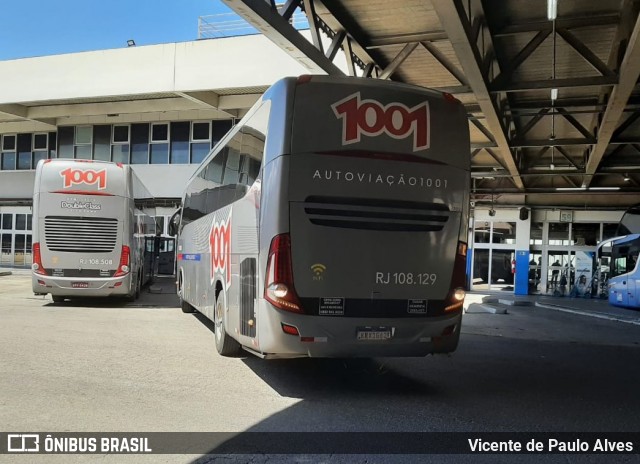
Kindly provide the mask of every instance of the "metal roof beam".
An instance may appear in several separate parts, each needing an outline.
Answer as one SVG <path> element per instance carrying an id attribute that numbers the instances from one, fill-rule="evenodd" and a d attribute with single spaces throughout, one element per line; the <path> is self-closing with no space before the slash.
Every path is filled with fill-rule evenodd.
<path id="1" fill-rule="evenodd" d="M 565 108 L 576 108 L 595 107 L 604 109 L 607 105 L 599 103 L 597 98 L 568 98 L 555 100 L 554 105 Z M 535 100 L 521 101 L 517 103 L 517 107 L 513 107 L 505 111 L 516 112 L 523 110 L 551 108 L 551 103 L 549 99 L 543 100 Z"/>
<path id="2" fill-rule="evenodd" d="M 495 146 L 497 144 L 496 143 L 490 131 L 481 123 L 478 120 L 474 119 L 469 119 L 472 124 Z"/>
<path id="3" fill-rule="evenodd" d="M 527 123 L 519 132 L 518 136 L 523 137 L 550 111 L 550 108 L 544 108 L 539 110 L 536 115 L 532 118 Z"/>
<path id="4" fill-rule="evenodd" d="M 587 129 L 576 119 L 563 108 L 559 107 L 555 109 L 557 109 L 558 113 L 562 115 L 569 123 L 581 133 L 584 137 L 589 138 L 593 137 L 593 134 Z"/>
<path id="5" fill-rule="evenodd" d="M 490 90 L 492 93 L 525 91 L 556 88 L 573 87 L 611 86 L 618 84 L 618 78 L 615 74 L 611 76 L 603 76 L 581 77 L 571 78 L 551 79 L 522 82 L 508 82 L 503 84 L 499 83 L 492 84 Z"/>
<path id="6" fill-rule="evenodd" d="M 446 40 L 448 35 L 443 31 L 435 31 L 431 32 L 413 33 L 374 37 L 370 38 L 364 45 L 367 49 L 383 48 L 381 47 L 403 44 L 414 42 L 433 42 Z"/>
<path id="7" fill-rule="evenodd" d="M 586 168 L 587 175 L 591 174 L 595 174 L 600 163 L 618 125 L 628 100 L 637 83 L 640 72 L 640 16 L 638 16 L 627 46 L 620 68 L 619 77 L 619 83 L 613 89 L 599 127 L 597 144 L 593 148 L 589 156 Z M 587 187 L 592 179 L 586 179 Z"/>
<path id="8" fill-rule="evenodd" d="M 640 116 L 640 112 L 635 112 L 629 116 L 619 127 L 617 127 L 612 136 L 612 138 L 619 138 L 619 136 L 637 120 Z"/>
<path id="9" fill-rule="evenodd" d="M 417 47 L 419 43 L 407 43 L 403 48 L 393 59 L 389 65 L 382 71 L 379 77 L 381 79 L 388 79 L 409 56 Z"/>
<path id="10" fill-rule="evenodd" d="M 558 17 L 556 20 L 556 28 L 572 29 L 582 27 L 600 26 L 617 25 L 620 20 L 620 14 L 611 14 L 609 15 L 593 15 L 581 17 L 567 18 Z M 494 37 L 499 37 L 528 32 L 533 32 L 547 30 L 552 31 L 552 22 L 547 20 L 520 24 L 514 24 L 506 26 L 494 33 Z"/>
<path id="11" fill-rule="evenodd" d="M 464 9 L 459 0 L 432 0 L 433 6 L 460 62 L 472 90 L 486 118 L 487 124 L 498 146 L 499 157 L 513 177 L 515 184 L 518 188 L 525 188 L 521 179 L 507 139 L 507 135 L 502 120 L 503 115 L 500 114 L 487 85 L 487 79 L 482 66 L 483 58 L 480 53 L 475 42 L 471 43 L 472 37 L 471 24 Z M 477 13 L 476 17 L 483 16 Z"/>
<path id="12" fill-rule="evenodd" d="M 592 145 L 596 143 L 596 140 L 594 136 L 587 138 L 563 138 L 553 139 L 531 140 L 514 139 L 511 144 L 512 147 L 529 148 L 533 147 L 556 146 Z"/>
<path id="13" fill-rule="evenodd" d="M 562 28 L 558 28 L 557 33 L 577 52 L 596 70 L 603 76 L 614 76 L 615 74 L 598 56 L 568 30 Z"/>
<path id="14" fill-rule="evenodd" d="M 578 170 L 581 170 L 582 168 L 576 164 L 565 150 L 565 149 L 560 146 L 556 146 L 556 151 L 567 161 Z"/>
<path id="15" fill-rule="evenodd" d="M 322 51 L 315 47 L 290 24 L 287 19 L 283 18 L 276 9 L 263 0 L 223 0 L 225 4 L 231 8 L 264 35 L 302 64 L 312 72 L 341 76 L 345 74 L 324 55 Z"/>
<path id="16" fill-rule="evenodd" d="M 504 68 L 500 74 L 495 78 L 492 84 L 498 85 L 509 82 L 514 72 L 544 41 L 550 35 L 551 31 L 540 31 L 523 48 Z"/>
<path id="17" fill-rule="evenodd" d="M 539 150 L 532 156 L 531 156 L 529 161 L 527 164 L 527 171 L 534 167 L 535 165 L 550 148 L 549 146 L 544 146 Z"/>
<path id="18" fill-rule="evenodd" d="M 462 85 L 468 86 L 468 83 L 466 77 L 432 42 L 428 41 L 422 41 L 421 44 L 433 58 L 437 61 Z"/>

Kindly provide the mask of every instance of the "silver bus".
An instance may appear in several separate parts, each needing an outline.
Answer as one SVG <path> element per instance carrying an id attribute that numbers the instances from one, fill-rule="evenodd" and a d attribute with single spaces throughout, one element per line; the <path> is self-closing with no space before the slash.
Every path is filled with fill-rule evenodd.
<path id="1" fill-rule="evenodd" d="M 420 356 L 454 351 L 458 345 L 464 296 L 470 173 L 468 117 L 462 104 L 450 95 L 403 84 L 372 79 L 305 76 L 280 80 L 273 85 L 211 152 L 187 184 L 180 211 L 172 218 L 172 229 L 178 233 L 177 286 L 184 312 L 196 309 L 214 321 L 217 351 L 223 355 L 234 354 L 240 347 L 263 358 L 312 356 L 316 357 Z"/>
<path id="2" fill-rule="evenodd" d="M 35 294 L 51 294 L 53 302 L 62 302 L 65 298 L 123 296 L 134 301 L 139 295 L 141 287 L 153 279 L 154 263 L 153 242 L 155 235 L 155 223 L 152 217 L 153 209 L 144 206 L 152 201 L 149 193 L 129 166 L 107 162 L 59 159 L 39 161 L 36 170 L 33 203 L 33 248 L 32 287 Z"/>

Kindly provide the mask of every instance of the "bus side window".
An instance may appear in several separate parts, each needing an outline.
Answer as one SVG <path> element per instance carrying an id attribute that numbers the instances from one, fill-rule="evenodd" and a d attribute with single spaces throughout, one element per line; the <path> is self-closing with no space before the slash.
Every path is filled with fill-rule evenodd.
<path id="1" fill-rule="evenodd" d="M 202 172 L 203 178 L 208 181 L 216 184 L 215 186 L 222 184 L 223 175 L 224 171 L 224 166 L 226 162 L 228 147 L 225 147 L 209 162 L 206 168 Z M 213 185 L 208 188 L 213 188 Z"/>
<path id="2" fill-rule="evenodd" d="M 240 173 L 240 162 L 241 156 L 238 150 L 230 148 L 227 159 L 224 172 L 223 183 L 225 185 L 235 184 L 239 183 Z"/>

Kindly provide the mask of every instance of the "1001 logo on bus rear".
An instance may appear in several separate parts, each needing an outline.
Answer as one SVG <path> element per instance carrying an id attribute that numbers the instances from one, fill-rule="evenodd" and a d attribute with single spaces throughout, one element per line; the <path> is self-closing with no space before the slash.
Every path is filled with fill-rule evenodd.
<path id="1" fill-rule="evenodd" d="M 97 184 L 99 190 L 105 189 L 107 185 L 107 169 L 97 170 L 68 168 L 60 172 L 64 182 L 63 185 L 64 188 L 69 188 L 74 185 L 85 184 L 90 185 Z"/>
<path id="2" fill-rule="evenodd" d="M 395 139 L 404 139 L 413 135 L 413 151 L 423 150 L 429 147 L 429 109 L 428 102 L 423 102 L 411 108 L 403 104 L 395 102 L 384 105 L 374 100 L 368 99 L 361 100 L 360 91 L 333 104 L 332 108 L 337 118 L 343 120 L 342 144 L 346 145 L 359 142 L 362 134 L 369 136 L 377 136 L 383 133 Z"/>

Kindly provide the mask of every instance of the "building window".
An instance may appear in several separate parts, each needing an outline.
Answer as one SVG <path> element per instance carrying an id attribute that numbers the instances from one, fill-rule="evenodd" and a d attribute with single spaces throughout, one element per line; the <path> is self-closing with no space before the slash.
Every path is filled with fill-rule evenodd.
<path id="1" fill-rule="evenodd" d="M 131 164 L 149 164 L 149 138 L 150 126 L 147 122 L 146 124 L 131 124 Z"/>
<path id="2" fill-rule="evenodd" d="M 150 155 L 149 164 L 169 164 L 169 125 L 166 123 L 153 123 L 151 126 L 151 143 L 149 147 Z"/>
<path id="3" fill-rule="evenodd" d="M 211 137 L 210 134 L 210 129 L 211 125 L 210 122 L 192 122 L 192 128 L 191 141 L 196 142 L 209 141 Z"/>
<path id="4" fill-rule="evenodd" d="M 47 150 L 48 148 L 48 134 L 44 133 L 35 133 L 37 134 L 33 134 L 33 149 L 36 150 Z"/>
<path id="5" fill-rule="evenodd" d="M 113 138 L 112 142 L 115 144 L 120 143 L 129 143 L 129 125 L 113 125 Z"/>
<path id="6" fill-rule="evenodd" d="M 111 161 L 111 125 L 95 125 L 93 128 L 93 159 L 101 161 Z"/>
<path id="7" fill-rule="evenodd" d="M 549 245 L 569 245 L 569 223 L 549 223 Z"/>
<path id="8" fill-rule="evenodd" d="M 210 151 L 210 146 L 209 142 L 199 142 L 195 143 L 191 143 L 191 163 L 198 164 L 202 163 Z"/>
<path id="9" fill-rule="evenodd" d="M 153 123 L 151 127 L 151 142 L 169 142 L 169 127 L 167 123 Z"/>
<path id="10" fill-rule="evenodd" d="M 34 170 L 40 160 L 46 160 L 48 157 L 48 133 L 37 133 L 33 135 L 33 139 L 32 143 L 33 147 L 33 165 Z"/>
<path id="11" fill-rule="evenodd" d="M 150 164 L 168 164 L 169 160 L 169 143 L 152 143 L 150 146 Z"/>
<path id="12" fill-rule="evenodd" d="M 194 164 L 199 164 L 203 162 L 210 150 L 211 140 L 211 123 L 207 121 L 208 122 L 193 122 L 191 129 L 190 162 Z"/>
<path id="13" fill-rule="evenodd" d="M 71 126 L 58 127 L 58 158 L 73 158 L 74 148 L 74 128 L 75 127 Z"/>
<path id="14" fill-rule="evenodd" d="M 111 152 L 113 162 L 129 164 L 130 162 L 129 156 L 130 146 L 129 142 L 130 140 L 130 129 L 129 125 L 114 125 L 113 128 Z"/>
<path id="15" fill-rule="evenodd" d="M 617 233 L 618 223 L 604 223 L 603 225 L 602 236 L 602 240 L 605 240 L 616 237 Z"/>
<path id="16" fill-rule="evenodd" d="M 15 215 L 16 219 L 16 230 L 26 230 L 27 222 L 26 218 L 26 214 L 17 214 Z"/>
<path id="17" fill-rule="evenodd" d="M 493 222 L 492 243 L 511 244 L 516 244 L 516 222 Z"/>
<path id="18" fill-rule="evenodd" d="M 74 158 L 79 159 L 85 159 L 89 160 L 92 159 L 92 142 L 93 126 L 75 126 L 74 151 Z"/>
<path id="19" fill-rule="evenodd" d="M 92 140 L 92 133 L 93 129 L 92 126 L 77 126 L 75 133 L 75 144 L 80 145 L 91 144 Z"/>
<path id="20" fill-rule="evenodd" d="M 15 151 L 16 147 L 16 135 L 3 135 L 2 138 L 2 151 Z"/>
<path id="21" fill-rule="evenodd" d="M 596 246 L 599 240 L 600 234 L 600 223 L 574 223 L 572 226 L 572 245 L 581 246 Z"/>
<path id="22" fill-rule="evenodd" d="M 2 230 L 12 230 L 13 228 L 13 214 L 11 213 L 6 213 L 1 215 L 2 217 L 1 226 Z"/>
<path id="23" fill-rule="evenodd" d="M 3 135 L 2 138 L 2 144 L 1 146 L 2 150 L 0 162 L 0 170 L 16 170 L 16 135 Z"/>
<path id="24" fill-rule="evenodd" d="M 532 222 L 530 232 L 530 245 L 536 245 L 541 246 L 543 243 L 542 237 L 543 237 L 543 222 Z"/>
<path id="25" fill-rule="evenodd" d="M 171 125 L 171 164 L 185 164 L 189 163 L 189 156 L 190 122 L 173 122 Z"/>

